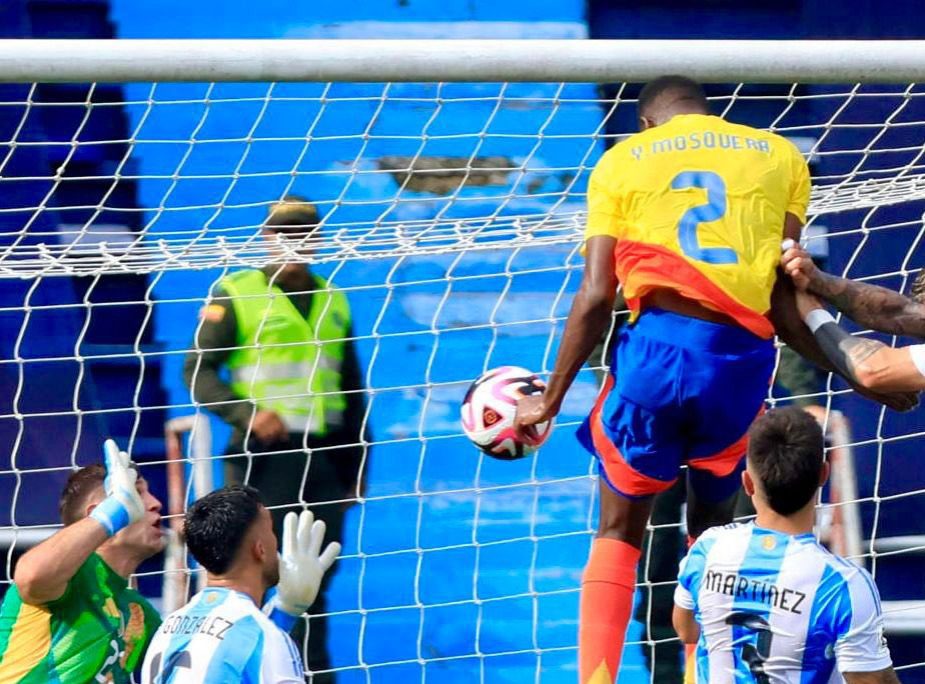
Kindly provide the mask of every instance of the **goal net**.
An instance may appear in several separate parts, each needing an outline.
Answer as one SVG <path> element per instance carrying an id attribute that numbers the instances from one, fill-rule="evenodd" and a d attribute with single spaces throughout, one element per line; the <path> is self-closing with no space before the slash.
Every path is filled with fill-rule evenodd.
<path id="1" fill-rule="evenodd" d="M 513 364 L 548 374 L 583 264 L 580 252 L 588 174 L 607 147 L 633 132 L 639 83 L 662 72 L 695 72 L 708 83 L 715 114 L 791 137 L 811 162 L 814 183 L 806 245 L 834 272 L 905 291 L 920 267 L 925 201 L 925 90 L 914 84 L 903 47 L 867 54 L 829 45 L 827 51 L 792 43 L 784 59 L 765 46 L 663 46 L 657 58 L 644 46 L 494 45 L 459 51 L 411 42 L 384 54 L 376 42 L 334 48 L 236 43 L 207 49 L 169 43 L 49 48 L 17 40 L 28 65 L 0 44 L 0 97 L 0 510 L 8 584 L 16 557 L 54 529 L 60 484 L 73 467 L 97 461 L 103 438 L 112 436 L 131 452 L 176 522 L 189 501 L 221 483 L 229 428 L 191 395 L 181 376 L 211 290 L 225 275 L 270 264 L 268 245 L 260 231 L 270 206 L 290 194 L 311 199 L 322 218 L 320 230 L 308 237 L 275 241 L 288 262 L 305 264 L 348 296 L 365 391 L 364 487 L 346 517 L 343 552 L 327 594 L 330 656 L 339 682 L 405 681 L 562 682 L 575 680 L 579 579 L 596 525 L 597 469 L 573 436 L 600 387 L 594 363 L 579 373 L 549 441 L 535 457 L 504 463 L 481 455 L 462 435 L 458 409 L 467 384 L 490 367 Z M 925 483 L 919 455 L 923 424 L 916 416 L 892 414 L 857 397 L 836 379 L 823 377 L 799 398 L 822 408 L 836 473 L 822 503 L 820 531 L 834 548 L 872 569 L 883 594 L 896 662 L 910 677 L 924 666 L 921 570 L 925 538 L 919 522 Z M 673 583 L 653 571 L 655 546 L 644 549 L 637 614 L 627 644 L 621 681 L 651 681 L 650 661 L 673 644 L 657 596 Z M 195 574 L 175 541 L 167 562 L 157 557 L 140 568 L 139 586 L 169 609 L 185 599 Z M 653 525 L 680 550 L 683 531 L 677 517 Z M 768 393 L 771 406 L 791 399 L 792 390 L 776 385 Z"/>

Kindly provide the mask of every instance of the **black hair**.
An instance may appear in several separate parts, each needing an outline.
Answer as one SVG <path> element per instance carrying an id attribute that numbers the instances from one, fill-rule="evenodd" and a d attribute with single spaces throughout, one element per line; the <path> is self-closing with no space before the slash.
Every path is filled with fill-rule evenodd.
<path id="1" fill-rule="evenodd" d="M 686 102 L 693 108 L 700 108 L 705 112 L 709 112 L 709 105 L 702 87 L 699 83 L 687 77 L 679 75 L 663 75 L 649 82 L 643 87 L 638 99 L 638 112 L 640 117 L 647 117 L 658 100 L 666 99 L 671 95 L 670 104 Z"/>
<path id="2" fill-rule="evenodd" d="M 782 515 L 790 515 L 798 511 L 814 498 L 819 487 L 824 458 L 824 439 L 822 430 L 817 421 L 804 410 L 794 407 L 773 410 L 756 419 L 749 431 L 748 462 L 758 480 L 772 510 Z"/>
<path id="3" fill-rule="evenodd" d="M 188 548 L 196 560 L 212 574 L 224 574 L 232 565 L 248 532 L 258 517 L 262 503 L 259 492 L 252 487 L 236 485 L 218 489 L 202 497 L 191 506 L 185 516 L 184 534 Z"/>

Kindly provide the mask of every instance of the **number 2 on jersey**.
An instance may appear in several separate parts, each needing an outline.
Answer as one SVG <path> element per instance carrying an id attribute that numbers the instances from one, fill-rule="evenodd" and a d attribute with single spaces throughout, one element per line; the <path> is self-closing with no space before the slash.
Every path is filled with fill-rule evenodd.
<path id="1" fill-rule="evenodd" d="M 705 248 L 700 246 L 697 234 L 699 224 L 717 220 L 726 213 L 726 187 L 724 181 L 718 174 L 708 171 L 684 171 L 673 178 L 671 185 L 672 190 L 681 190 L 691 188 L 706 189 L 707 202 L 690 208 L 681 217 L 678 224 L 679 240 L 682 251 L 687 257 L 712 264 L 734 264 L 739 261 L 734 250 L 723 247 L 715 247 Z"/>

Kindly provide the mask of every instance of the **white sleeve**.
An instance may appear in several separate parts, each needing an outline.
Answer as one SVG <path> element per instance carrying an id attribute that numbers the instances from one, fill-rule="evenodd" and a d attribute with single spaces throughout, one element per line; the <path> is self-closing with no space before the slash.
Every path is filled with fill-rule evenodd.
<path id="1" fill-rule="evenodd" d="M 717 528 L 706 531 L 691 547 L 686 555 L 679 564 L 678 581 L 674 594 L 674 603 L 681 608 L 694 611 L 695 605 L 693 594 L 694 589 L 699 586 L 706 564 L 707 545 L 713 543 Z"/>
<path id="2" fill-rule="evenodd" d="M 305 678 L 300 655 L 290 636 L 274 625 L 265 629 L 264 651 L 261 666 L 261 684 L 305 684 Z"/>
<path id="3" fill-rule="evenodd" d="M 846 615 L 847 628 L 838 638 L 835 645 L 835 653 L 839 672 L 872 672 L 885 669 L 893 665 L 885 637 L 879 595 L 873 580 L 865 570 L 859 568 L 846 583 L 850 598 L 850 620 Z"/>
<path id="4" fill-rule="evenodd" d="M 674 597 L 674 603 L 680 608 L 693 611 L 695 607 L 693 598 L 690 592 L 680 584 L 675 586 Z"/>
<path id="5" fill-rule="evenodd" d="M 674 591 L 674 603 L 681 608 L 688 610 L 694 610 L 694 601 L 692 593 L 685 585 L 686 572 L 689 556 L 687 554 L 681 561 L 679 565 L 678 576 L 678 582 Z"/>
<path id="6" fill-rule="evenodd" d="M 925 344 L 920 344 L 918 345 L 912 345 L 906 348 L 908 349 L 912 360 L 916 368 L 922 376 L 925 376 Z"/>

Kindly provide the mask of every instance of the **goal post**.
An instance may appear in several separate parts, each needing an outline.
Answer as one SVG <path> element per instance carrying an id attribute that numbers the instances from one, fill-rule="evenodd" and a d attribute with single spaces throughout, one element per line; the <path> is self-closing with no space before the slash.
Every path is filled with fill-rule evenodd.
<path id="1" fill-rule="evenodd" d="M 365 400 L 367 484 L 346 516 L 343 553 L 328 592 L 332 665 L 344 682 L 439 676 L 451 681 L 573 681 L 579 584 L 595 526 L 597 474 L 592 458 L 578 447 L 572 434 L 592 404 L 599 385 L 591 368 L 582 369 L 548 443 L 532 458 L 502 464 L 479 453 L 463 437 L 458 408 L 468 383 L 491 366 L 516 365 L 548 375 L 582 267 L 580 251 L 588 174 L 609 145 L 634 132 L 639 83 L 666 73 L 685 73 L 706 83 L 714 113 L 792 138 L 813 166 L 813 190 L 805 241 L 837 274 L 906 290 L 921 265 L 925 182 L 925 41 L 205 40 L 0 40 L 0 239 L 0 475 L 0 537 L 7 549 L 6 582 L 23 540 L 40 540 L 57 521 L 51 503 L 63 474 L 88 461 L 94 443 L 112 435 L 169 494 L 170 525 L 176 530 L 186 503 L 211 488 L 230 432 L 206 405 L 191 398 L 182 378 L 202 308 L 223 276 L 280 260 L 305 263 L 348 297 L 353 316 L 349 340 L 359 355 Z M 890 592 L 906 581 L 925 542 L 910 520 L 925 487 L 918 473 L 920 426 L 858 398 L 837 380 L 829 377 L 809 399 L 826 414 L 834 479 L 819 519 L 833 546 L 874 570 L 896 633 L 912 639 L 925 632 L 922 596 Z M 269 244 L 260 231 L 269 208 L 288 194 L 308 197 L 322 216 L 319 232 Z M 172 608 L 187 596 L 192 575 L 175 534 L 166 565 L 139 577 Z M 649 681 L 642 653 L 662 642 L 635 624 L 623 660 L 630 675 Z M 769 404 L 787 400 L 786 392 L 771 388 Z M 903 666 L 923 666 L 920 648 Z"/>
<path id="2" fill-rule="evenodd" d="M 189 504 L 213 490 L 212 459 L 213 461 L 211 434 L 209 423 L 204 414 L 199 413 L 170 419 L 165 426 L 165 448 L 167 492 L 166 508 L 169 528 L 168 541 L 165 549 L 163 586 L 161 606 L 164 613 L 172 612 L 183 606 L 189 598 L 191 569 L 183 541 L 183 516 Z M 201 567 L 196 575 L 196 590 L 203 589 L 205 578 Z"/>

